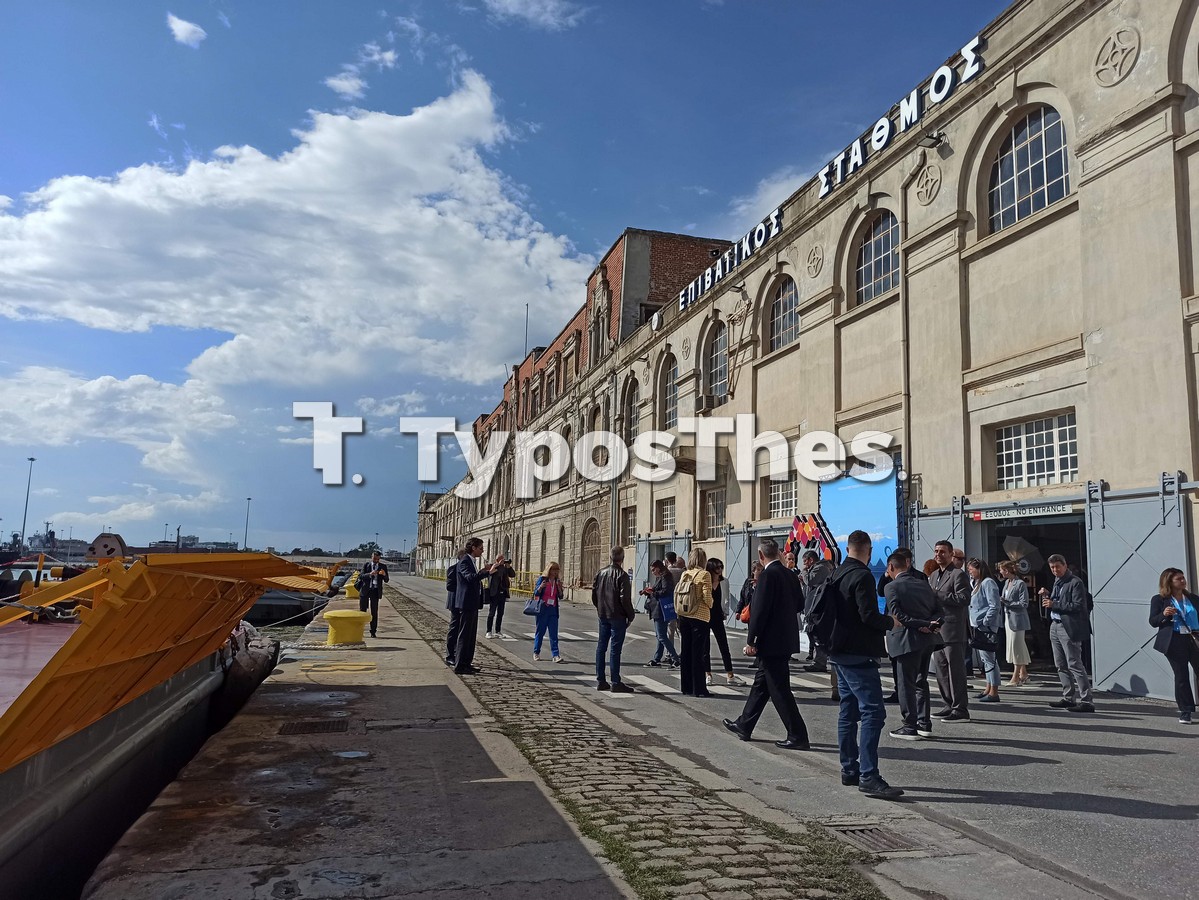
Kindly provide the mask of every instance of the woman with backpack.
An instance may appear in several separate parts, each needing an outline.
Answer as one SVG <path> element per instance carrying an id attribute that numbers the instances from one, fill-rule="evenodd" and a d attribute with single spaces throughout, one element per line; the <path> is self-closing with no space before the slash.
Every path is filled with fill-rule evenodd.
<path id="1" fill-rule="evenodd" d="M 705 551 L 695 547 L 689 554 L 687 567 L 675 586 L 674 600 L 681 636 L 680 667 L 682 694 L 697 697 L 709 697 L 714 695 L 705 686 L 705 658 L 710 639 L 709 622 L 712 605 L 712 580 L 706 568 L 707 558 Z"/>
<path id="2" fill-rule="evenodd" d="M 712 580 L 712 603 L 709 620 L 709 627 L 720 651 L 728 685 L 745 683 L 733 671 L 731 656 L 725 625 L 725 612 L 722 604 L 724 579 L 723 575 L 724 567 L 722 560 L 715 558 L 710 558 L 705 567 Z M 714 682 L 712 673 L 710 643 L 705 648 L 705 663 L 706 685 L 711 686 Z"/>
<path id="3" fill-rule="evenodd" d="M 563 594 L 560 578 L 560 568 L 558 563 L 551 561 L 542 575 L 537 578 L 532 596 L 542 602 L 535 618 L 535 633 L 533 649 L 533 661 L 541 661 L 540 653 L 544 636 L 548 629 L 553 663 L 562 663 L 564 659 L 560 656 L 558 630 L 560 607 L 560 600 Z"/>

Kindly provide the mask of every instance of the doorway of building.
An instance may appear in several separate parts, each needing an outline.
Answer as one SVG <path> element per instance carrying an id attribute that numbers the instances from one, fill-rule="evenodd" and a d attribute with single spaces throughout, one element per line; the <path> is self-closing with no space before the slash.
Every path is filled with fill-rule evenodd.
<path id="1" fill-rule="evenodd" d="M 988 523 L 984 529 L 987 549 L 987 561 L 993 566 L 1004 558 L 1015 561 L 1029 589 L 1030 597 L 1029 615 L 1031 627 L 1026 636 L 1033 667 L 1042 671 L 1055 668 L 1048 637 L 1050 621 L 1048 611 L 1041 607 L 1036 592 L 1041 588 L 1052 589 L 1054 579 L 1047 562 L 1050 555 L 1061 554 L 1070 565 L 1078 567 L 1078 573 L 1087 584 L 1085 521 L 1082 515 L 1014 518 Z M 1091 645 L 1089 640 L 1083 645 L 1084 660 L 1089 672 L 1092 668 Z"/>
<path id="2" fill-rule="evenodd" d="M 589 584 L 601 567 L 601 552 L 602 548 L 598 521 L 592 517 L 585 524 L 582 531 L 581 552 L 581 566 L 579 576 L 579 584 Z"/>

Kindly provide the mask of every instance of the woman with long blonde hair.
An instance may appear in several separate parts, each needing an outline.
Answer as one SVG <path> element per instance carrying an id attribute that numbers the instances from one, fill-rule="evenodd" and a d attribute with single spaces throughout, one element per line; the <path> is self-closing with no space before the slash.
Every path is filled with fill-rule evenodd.
<path id="1" fill-rule="evenodd" d="M 550 561 L 543 574 L 537 578 L 532 596 L 541 600 L 541 607 L 535 618 L 536 625 L 533 649 L 533 660 L 540 661 L 540 652 L 544 636 L 548 629 L 553 662 L 558 663 L 564 662 L 559 650 L 558 626 L 559 622 L 560 602 L 563 595 L 559 563 Z"/>
<path id="2" fill-rule="evenodd" d="M 702 548 L 693 548 L 689 554 L 687 567 L 675 588 L 675 600 L 681 636 L 680 660 L 681 692 L 685 695 L 700 697 L 712 696 L 705 683 L 705 658 L 709 645 L 709 622 L 712 603 L 712 579 L 706 568 L 708 559 Z"/>

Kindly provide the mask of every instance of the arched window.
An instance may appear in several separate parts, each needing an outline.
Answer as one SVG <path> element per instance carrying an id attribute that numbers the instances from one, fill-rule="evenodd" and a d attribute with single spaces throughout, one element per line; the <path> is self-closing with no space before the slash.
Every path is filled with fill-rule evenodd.
<path id="1" fill-rule="evenodd" d="M 718 405 L 727 400 L 728 392 L 728 339 L 727 328 L 724 323 L 716 323 L 709 340 L 705 378 L 705 392 L 712 396 L 714 404 Z"/>
<path id="2" fill-rule="evenodd" d="M 894 289 L 899 284 L 899 227 L 897 218 L 890 211 L 884 211 L 875 217 L 862 237 L 857 256 L 855 305 L 861 305 Z"/>
<path id="3" fill-rule="evenodd" d="M 624 424 L 624 437 L 625 443 L 631 445 L 638 434 L 640 397 L 638 381 L 631 377 L 626 386 L 625 401 L 623 410 Z"/>
<path id="4" fill-rule="evenodd" d="M 990 230 L 993 234 L 1034 214 L 1070 194 L 1068 156 L 1064 126 L 1060 114 L 1050 106 L 1040 106 L 1020 118 L 1002 144 L 992 168 L 989 183 L 989 214 Z"/>
<path id="5" fill-rule="evenodd" d="M 662 430 L 668 430 L 677 426 L 678 420 L 678 366 L 677 361 L 673 354 L 669 354 L 664 361 L 661 370 L 662 381 L 659 388 L 659 395 L 661 404 L 660 421 Z"/>
<path id="6" fill-rule="evenodd" d="M 568 455 L 574 451 L 571 442 L 572 431 L 570 425 L 565 425 L 560 433 L 566 442 Z M 570 465 L 562 476 L 558 480 L 554 489 L 559 489 L 567 486 L 570 482 L 573 465 Z"/>
<path id="7" fill-rule="evenodd" d="M 565 526 L 560 526 L 556 561 L 559 562 L 560 567 L 564 565 L 566 557 L 565 553 L 566 537 L 566 530 Z"/>
<path id="8" fill-rule="evenodd" d="M 799 302 L 797 289 L 793 280 L 789 277 L 783 276 L 776 289 L 770 309 L 769 332 L 769 349 L 773 351 L 786 346 L 798 338 L 799 332 Z"/>
<path id="9" fill-rule="evenodd" d="M 530 532 L 526 534 L 524 558 L 522 560 L 522 568 L 526 571 L 531 571 L 532 567 L 532 552 L 531 547 L 532 533 Z"/>
<path id="10" fill-rule="evenodd" d="M 598 521 L 592 517 L 585 524 L 582 531 L 581 552 L 581 567 L 580 578 L 588 584 L 600 570 L 601 546 L 600 540 L 601 536 Z"/>
<path id="11" fill-rule="evenodd" d="M 548 544 L 546 531 L 543 529 L 541 536 L 540 561 L 539 572 L 544 572 L 547 564 L 547 554 Z"/>

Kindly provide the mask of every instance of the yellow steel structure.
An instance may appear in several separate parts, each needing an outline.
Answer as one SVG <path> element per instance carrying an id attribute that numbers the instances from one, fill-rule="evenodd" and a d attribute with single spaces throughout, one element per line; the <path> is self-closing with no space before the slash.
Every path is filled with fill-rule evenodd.
<path id="1" fill-rule="evenodd" d="M 235 554 L 154 554 L 141 557 L 126 569 L 122 561 L 107 562 L 75 578 L 42 588 L 21 601 L 30 606 L 46 606 L 76 599 L 81 625 L 0 718 L 0 772 L 81 730 L 222 647 L 238 623 L 265 589 L 324 591 L 337 567 L 331 570 L 306 568 L 269 554 L 241 553 Z"/>

